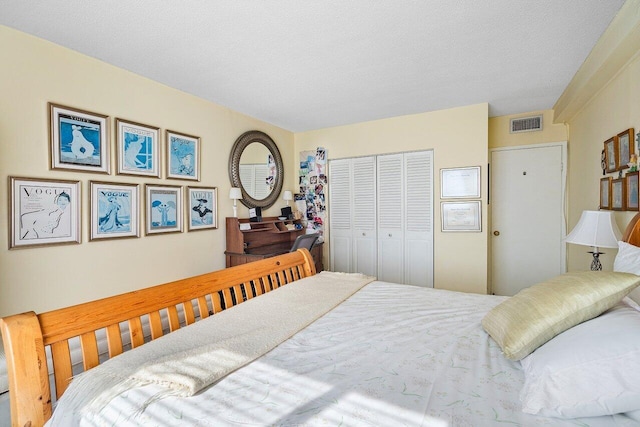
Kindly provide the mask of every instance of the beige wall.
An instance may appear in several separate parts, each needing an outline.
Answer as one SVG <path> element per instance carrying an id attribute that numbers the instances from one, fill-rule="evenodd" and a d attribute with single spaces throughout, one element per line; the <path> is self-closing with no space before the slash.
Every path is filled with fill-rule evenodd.
<path id="1" fill-rule="evenodd" d="M 629 128 L 634 128 L 636 135 L 640 130 L 640 58 L 637 56 L 618 74 L 577 114 L 570 121 L 569 179 L 571 191 L 569 195 L 569 214 L 568 223 L 570 229 L 576 224 L 583 210 L 597 210 L 599 206 L 599 180 L 603 177 L 600 165 L 601 151 L 605 140 Z M 573 245 L 568 245 L 568 270 L 588 270 L 591 256 L 588 252 L 588 247 Z M 606 254 L 600 257 L 604 269 L 611 269 L 617 249 L 600 249 Z M 622 232 L 635 212 L 616 212 L 616 221 Z"/>
<path id="2" fill-rule="evenodd" d="M 489 148 L 501 148 L 555 142 L 568 141 L 568 131 L 566 125 L 562 123 L 558 124 L 553 124 L 553 110 L 545 110 L 543 111 L 536 111 L 523 114 L 493 117 L 489 119 L 488 129 L 489 131 Z M 509 132 L 510 128 L 510 120 L 515 118 L 535 116 L 543 114 L 543 126 L 542 131 L 526 132 L 513 134 Z"/>
<path id="3" fill-rule="evenodd" d="M 285 164 L 293 164 L 293 134 L 289 132 L 42 40 L 0 25 L 3 65 L 0 70 L 0 180 L 6 184 L 0 186 L 0 243 L 0 316 L 28 310 L 42 311 L 152 285 L 224 267 L 225 230 L 224 217 L 232 214 L 232 202 L 227 198 L 230 186 L 227 170 L 230 149 L 237 137 L 245 131 L 255 129 L 268 133 L 280 147 Z M 112 121 L 118 117 L 199 136 L 202 144 L 201 182 L 146 178 L 49 170 L 48 101 L 109 115 Z M 91 180 L 145 184 L 202 185 L 218 187 L 219 229 L 175 234 L 144 236 L 139 238 L 89 242 L 89 184 Z M 80 180 L 82 185 L 82 244 L 12 250 L 8 250 L 8 176 Z M 293 173 L 285 174 L 285 188 L 293 188 Z M 247 208 L 239 206 L 239 216 L 248 216 Z M 265 213 L 276 215 L 280 208 L 276 206 Z M 112 171 L 116 154 L 112 149 Z"/>
<path id="4" fill-rule="evenodd" d="M 313 149 L 319 146 L 326 147 L 328 160 L 349 157 L 430 149 L 434 149 L 434 257 L 434 282 L 436 288 L 479 293 L 487 293 L 487 226 L 486 203 L 488 148 L 487 136 L 488 103 L 459 108 L 393 118 L 295 134 L 295 152 Z M 483 224 L 482 233 L 440 233 L 440 189 L 439 172 L 440 168 L 481 165 Z M 328 259 L 327 254 L 329 245 L 325 245 L 325 264 Z"/>

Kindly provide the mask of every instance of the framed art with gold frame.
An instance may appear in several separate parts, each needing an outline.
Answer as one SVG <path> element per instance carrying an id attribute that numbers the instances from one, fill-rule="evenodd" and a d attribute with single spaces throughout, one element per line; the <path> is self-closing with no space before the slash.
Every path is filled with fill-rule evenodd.
<path id="1" fill-rule="evenodd" d="M 630 128 L 620 133 L 616 137 L 617 141 L 618 161 L 618 169 L 621 170 L 629 168 L 628 164 L 631 159 L 631 155 L 635 152 L 634 139 L 634 129 Z"/>
<path id="2" fill-rule="evenodd" d="M 626 210 L 631 211 L 636 211 L 640 210 L 639 195 L 639 171 L 633 172 L 628 172 L 625 177 L 626 191 Z"/>
<path id="3" fill-rule="evenodd" d="M 611 184 L 611 209 L 616 210 L 626 210 L 626 191 L 625 178 L 618 178 L 616 179 L 612 179 Z"/>
<path id="4" fill-rule="evenodd" d="M 612 177 L 605 177 L 600 179 L 600 209 L 609 210 L 611 209 L 611 185 Z"/>
<path id="5" fill-rule="evenodd" d="M 604 142 L 606 172 L 610 173 L 614 172 L 618 170 L 618 146 L 616 137 L 612 137 Z"/>

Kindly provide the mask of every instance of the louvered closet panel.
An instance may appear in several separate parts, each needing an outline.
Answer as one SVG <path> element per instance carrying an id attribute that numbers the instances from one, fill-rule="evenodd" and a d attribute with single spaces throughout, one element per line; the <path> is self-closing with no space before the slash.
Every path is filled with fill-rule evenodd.
<path id="1" fill-rule="evenodd" d="M 375 157 L 352 158 L 352 187 L 353 225 L 352 236 L 353 248 L 352 252 L 353 260 L 352 271 L 374 276 L 377 276 L 376 213 L 376 164 Z"/>
<path id="2" fill-rule="evenodd" d="M 403 206 L 404 194 L 403 154 L 377 156 L 378 215 L 378 280 L 399 283 L 404 283 L 404 235 L 403 231 L 404 225 Z"/>
<path id="3" fill-rule="evenodd" d="M 352 182 L 351 159 L 341 159 L 329 161 L 329 221 L 330 231 L 329 235 L 330 243 L 330 258 L 332 271 L 348 272 L 352 272 L 352 210 L 351 205 L 352 197 Z"/>
<path id="4" fill-rule="evenodd" d="M 267 179 L 269 172 L 269 167 L 265 164 L 258 164 L 254 166 L 254 198 L 260 200 L 266 198 L 270 193 L 270 187 L 267 183 Z"/>
<path id="5" fill-rule="evenodd" d="M 335 271 L 357 272 L 377 276 L 379 280 L 433 287 L 433 151 L 417 152 L 335 160 L 329 161 L 330 175 L 329 194 L 331 269 Z"/>
<path id="6" fill-rule="evenodd" d="M 432 151 L 404 153 L 404 170 L 406 179 L 404 205 L 405 218 L 404 241 L 404 283 L 423 286 L 433 287 L 433 193 L 433 184 Z"/>

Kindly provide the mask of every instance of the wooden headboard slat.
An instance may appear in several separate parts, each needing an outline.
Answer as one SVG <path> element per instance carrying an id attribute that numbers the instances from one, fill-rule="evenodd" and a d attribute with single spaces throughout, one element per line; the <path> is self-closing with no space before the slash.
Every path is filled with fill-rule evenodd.
<path id="1" fill-rule="evenodd" d="M 206 295 L 210 297 L 214 314 L 243 302 L 243 288 L 247 299 L 253 296 L 250 281 L 254 281 L 256 295 L 262 293 L 260 282 L 264 283 L 264 292 L 269 291 L 292 281 L 291 271 L 301 271 L 300 277 L 307 277 L 315 274 L 315 264 L 309 252 L 305 248 L 296 252 L 173 282 L 44 313 L 37 315 L 32 312 L 14 315 L 0 319 L 0 328 L 7 359 L 12 425 L 42 426 L 51 416 L 51 393 L 45 347 L 50 345 L 53 362 L 53 372 L 58 398 L 64 393 L 73 374 L 74 367 L 68 340 L 80 337 L 82 357 L 85 369 L 89 369 L 102 362 L 95 331 L 106 331 L 109 357 L 114 357 L 124 350 L 120 326 L 121 322 L 127 322 L 131 340 L 131 347 L 136 347 L 145 343 L 142 317 L 148 316 L 152 340 L 164 334 L 160 311 L 167 309 L 170 331 L 180 328 L 177 306 L 183 304 L 186 324 L 196 321 L 193 306 L 195 300 L 198 304 L 201 319 L 209 315 L 209 305 Z M 267 286 L 267 278 L 271 278 L 272 284 Z M 234 289 L 235 303 L 230 291 Z"/>
<path id="2" fill-rule="evenodd" d="M 118 355 L 122 353 L 123 349 L 122 341 L 122 337 L 120 329 L 119 324 L 115 324 L 107 326 L 107 340 L 109 357 L 113 357 Z"/>
<path id="3" fill-rule="evenodd" d="M 81 348 L 82 354 L 83 364 L 84 370 L 88 370 L 98 365 L 99 363 L 99 355 L 96 337 L 95 332 L 91 331 L 83 334 L 80 337 Z"/>
<path id="4" fill-rule="evenodd" d="M 59 398 L 63 394 L 67 387 L 70 379 L 73 375 L 72 368 L 72 364 L 68 342 L 67 340 L 54 343 L 51 346 L 52 357 L 54 369 L 54 377 L 56 388 L 56 397 Z"/>

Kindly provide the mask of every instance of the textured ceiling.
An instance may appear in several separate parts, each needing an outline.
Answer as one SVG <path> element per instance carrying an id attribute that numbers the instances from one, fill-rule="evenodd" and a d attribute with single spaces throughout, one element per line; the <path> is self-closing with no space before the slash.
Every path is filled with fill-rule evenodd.
<path id="1" fill-rule="evenodd" d="M 232 109 L 296 132 L 487 102 L 492 116 L 521 113 L 551 108 L 622 5 L 624 0 L 197 0 L 168 1 L 156 0 L 104 0 L 99 2 L 82 0 L 0 0 L 0 24 L 37 36 Z"/>

